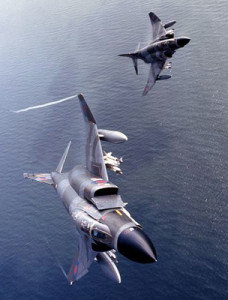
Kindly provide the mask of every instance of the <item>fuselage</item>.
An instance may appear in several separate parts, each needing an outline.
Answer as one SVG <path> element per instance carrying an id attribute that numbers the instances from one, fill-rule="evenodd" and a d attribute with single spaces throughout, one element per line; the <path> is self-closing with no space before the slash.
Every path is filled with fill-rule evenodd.
<path id="1" fill-rule="evenodd" d="M 51 175 L 54 185 L 68 212 L 76 224 L 78 229 L 81 233 L 90 237 L 92 242 L 91 246 L 93 250 L 98 252 L 107 251 L 111 249 L 117 250 L 130 259 L 136 261 L 143 263 L 147 263 L 156 261 L 156 253 L 153 244 L 147 236 L 142 230 L 140 225 L 131 217 L 129 213 L 124 207 L 125 206 L 118 192 L 118 187 L 110 182 L 96 176 L 87 171 L 85 167 L 81 166 L 77 166 L 67 173 L 52 172 Z"/>
<path id="2" fill-rule="evenodd" d="M 179 38 L 175 38 L 167 39 L 155 42 L 150 44 L 145 47 L 134 53 L 135 57 L 136 58 L 141 59 L 146 63 L 154 63 L 152 62 L 159 60 L 163 60 L 172 57 L 176 50 L 185 46 L 190 40 L 190 39 L 185 37 L 181 37 Z"/>

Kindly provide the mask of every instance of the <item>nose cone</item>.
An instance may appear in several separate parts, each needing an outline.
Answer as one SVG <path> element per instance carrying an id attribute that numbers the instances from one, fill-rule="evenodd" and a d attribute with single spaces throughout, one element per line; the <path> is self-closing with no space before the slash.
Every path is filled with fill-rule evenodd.
<path id="1" fill-rule="evenodd" d="M 125 142 L 128 141 L 128 137 L 124 134 L 122 132 L 118 132 L 119 136 L 119 143 Z"/>
<path id="2" fill-rule="evenodd" d="M 135 227 L 132 227 L 125 230 L 119 235 L 118 240 L 117 246 L 119 252 L 129 259 L 140 263 L 152 263 L 157 261 L 156 251 L 151 241 L 147 235 L 139 228 Z"/>
<path id="3" fill-rule="evenodd" d="M 183 47 L 189 43 L 191 39 L 187 37 L 182 37 L 177 39 L 177 44 L 179 47 Z"/>

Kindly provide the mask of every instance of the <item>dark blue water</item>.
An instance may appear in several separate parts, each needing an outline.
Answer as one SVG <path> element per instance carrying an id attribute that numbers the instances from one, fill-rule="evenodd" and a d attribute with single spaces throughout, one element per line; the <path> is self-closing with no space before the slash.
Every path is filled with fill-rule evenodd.
<path id="1" fill-rule="evenodd" d="M 228 67 L 227 16 L 228 5 L 226 0 L 218 1 L 147 1 L 103 1 L 77 1 L 73 0 L 59 1 L 18 1 L 13 0 L 0 2 L 0 35 L 1 39 L 0 66 L 1 99 L 0 138 L 0 192 L 0 299 L 180 299 L 227 299 L 228 273 L 228 183 L 228 116 L 227 71 Z M 95 262 L 92 266 L 89 273 L 72 287 L 68 285 L 57 265 L 52 250 L 66 269 L 70 266 L 77 244 L 74 226 L 55 191 L 48 186 L 25 181 L 22 176 L 24 171 L 47 172 L 55 169 L 68 141 L 72 140 L 72 147 L 66 165 L 66 170 L 83 161 L 84 130 L 82 117 L 77 100 L 21 114 L 14 114 L 10 111 L 59 99 L 83 92 L 101 128 L 121 130 L 129 136 L 129 142 L 120 146 L 105 144 L 104 149 L 124 157 L 123 176 L 110 175 L 110 179 L 120 187 L 121 194 L 134 218 L 142 224 L 156 246 L 158 257 L 157 264 L 149 265 L 136 264 L 119 255 L 118 267 L 122 276 L 122 285 L 117 285 L 105 278 Z M 173 58 L 172 78 L 167 81 L 158 82 L 146 98 L 141 96 L 150 68 L 139 62 L 139 77 L 135 75 L 131 61 L 117 56 L 118 54 L 133 51 L 139 41 L 144 45 L 151 39 L 150 23 L 147 14 L 151 11 L 156 12 L 165 23 L 176 18 L 176 36 L 185 35 L 192 38 L 190 44 L 177 52 Z"/>

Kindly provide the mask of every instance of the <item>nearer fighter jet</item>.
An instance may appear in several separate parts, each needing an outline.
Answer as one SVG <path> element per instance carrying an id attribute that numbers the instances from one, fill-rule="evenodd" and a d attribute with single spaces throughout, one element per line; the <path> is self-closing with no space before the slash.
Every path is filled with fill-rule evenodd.
<path id="1" fill-rule="evenodd" d="M 144 97 L 154 85 L 157 80 L 162 80 L 169 79 L 172 75 L 164 75 L 160 76 L 161 70 L 171 68 L 171 63 L 167 62 L 167 59 L 170 59 L 176 51 L 178 49 L 183 47 L 190 42 L 190 38 L 186 37 L 182 37 L 174 38 L 174 29 L 168 30 L 166 29 L 174 25 L 177 21 L 171 21 L 163 25 L 160 19 L 152 12 L 150 12 L 149 15 L 152 27 L 152 42 L 145 47 L 140 49 L 140 45 L 136 48 L 135 52 L 130 53 L 126 54 L 121 54 L 118 56 L 128 57 L 132 59 L 137 76 L 138 74 L 138 59 L 142 60 L 146 63 L 151 65 L 150 68 L 148 80 L 143 92 Z"/>
<path id="2" fill-rule="evenodd" d="M 157 261 L 157 257 L 155 249 L 150 239 L 144 232 L 141 227 L 131 216 L 125 207 L 126 205 L 119 194 L 117 186 L 109 181 L 106 167 L 104 159 L 104 154 L 101 144 L 100 137 L 106 140 L 115 143 L 122 142 L 128 138 L 121 133 L 115 131 L 111 132 L 105 130 L 98 132 L 95 119 L 82 94 L 78 96 L 87 129 L 87 140 L 85 152 L 86 156 L 86 166 L 76 166 L 69 171 L 63 173 L 63 168 L 71 143 L 70 141 L 55 171 L 50 173 L 34 174 L 24 173 L 24 177 L 53 186 L 57 191 L 66 209 L 76 225 L 79 238 L 78 243 L 78 249 L 67 277 L 70 284 L 72 284 L 86 274 L 91 264 L 96 261 L 108 277 L 119 283 L 122 281 L 116 265 L 117 260 L 116 255 L 116 250 L 132 261 L 143 263 L 152 263 Z M 108 155 L 109 159 L 113 157 Z"/>

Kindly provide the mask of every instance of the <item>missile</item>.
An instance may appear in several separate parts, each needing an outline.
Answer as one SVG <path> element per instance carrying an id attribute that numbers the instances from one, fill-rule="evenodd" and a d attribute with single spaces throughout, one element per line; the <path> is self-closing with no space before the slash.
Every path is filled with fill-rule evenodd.
<path id="1" fill-rule="evenodd" d="M 172 67 L 172 63 L 171 62 L 167 62 L 164 67 L 163 69 L 171 69 Z"/>
<path id="2" fill-rule="evenodd" d="M 109 163 L 106 163 L 106 167 L 116 173 L 120 175 L 124 174 L 123 173 L 121 169 L 117 166 Z"/>
<path id="3" fill-rule="evenodd" d="M 103 156 L 105 161 L 107 161 L 114 162 L 112 161 L 120 163 L 118 165 L 123 162 L 123 158 L 122 157 L 118 158 L 114 156 L 112 156 L 112 152 L 108 152 L 108 153 L 104 151 L 103 152 Z"/>
<path id="4" fill-rule="evenodd" d="M 118 167 L 120 164 L 120 162 L 106 159 L 104 161 L 106 165 L 110 165 Z"/>
<path id="5" fill-rule="evenodd" d="M 172 77 L 170 76 L 172 75 L 162 75 L 158 77 L 157 80 L 166 80 Z"/>

